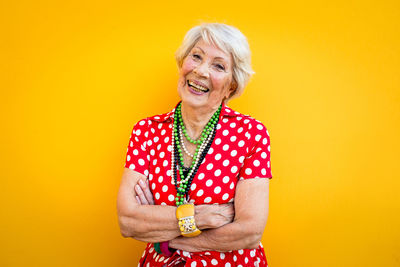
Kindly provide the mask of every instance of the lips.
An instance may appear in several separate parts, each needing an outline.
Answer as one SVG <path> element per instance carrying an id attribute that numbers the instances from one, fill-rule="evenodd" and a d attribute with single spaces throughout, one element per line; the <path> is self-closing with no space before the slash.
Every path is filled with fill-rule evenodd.
<path id="1" fill-rule="evenodd" d="M 190 88 L 196 92 L 201 93 L 205 93 L 209 92 L 209 89 L 203 85 L 198 82 L 187 80 L 187 82 Z"/>

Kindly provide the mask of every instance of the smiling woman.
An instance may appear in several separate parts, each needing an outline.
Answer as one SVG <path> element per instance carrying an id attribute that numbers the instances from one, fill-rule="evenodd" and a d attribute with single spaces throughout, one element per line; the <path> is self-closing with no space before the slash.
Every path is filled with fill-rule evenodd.
<path id="1" fill-rule="evenodd" d="M 228 99 L 235 91 L 237 86 L 233 81 L 233 63 L 230 55 L 214 46 L 205 42 L 204 40 L 199 40 L 184 59 L 179 71 L 180 75 L 178 85 L 178 91 L 182 101 L 189 104 L 194 107 L 199 108 L 207 108 L 215 111 L 221 103 Z"/>
<path id="2" fill-rule="evenodd" d="M 253 73 L 250 63 L 250 50 L 246 39 L 238 29 L 224 24 L 208 23 L 193 27 L 186 35 L 182 45 L 175 54 L 179 70 L 178 90 L 181 100 L 172 111 L 140 120 L 133 128 L 128 147 L 125 168 L 117 200 L 120 229 L 123 237 L 131 237 L 148 243 L 138 266 L 267 266 L 267 260 L 260 241 L 267 221 L 268 207 L 269 178 L 272 178 L 270 160 L 270 138 L 266 127 L 256 119 L 233 110 L 226 105 L 229 99 L 240 95 Z"/>

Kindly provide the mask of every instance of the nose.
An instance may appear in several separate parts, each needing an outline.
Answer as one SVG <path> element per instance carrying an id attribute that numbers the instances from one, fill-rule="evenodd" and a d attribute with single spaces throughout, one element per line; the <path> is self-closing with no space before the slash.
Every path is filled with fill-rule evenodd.
<path id="1" fill-rule="evenodd" d="M 206 62 L 203 62 L 199 64 L 194 68 L 193 72 L 198 75 L 204 77 L 208 78 L 209 74 L 208 70 L 208 66 L 207 66 Z"/>

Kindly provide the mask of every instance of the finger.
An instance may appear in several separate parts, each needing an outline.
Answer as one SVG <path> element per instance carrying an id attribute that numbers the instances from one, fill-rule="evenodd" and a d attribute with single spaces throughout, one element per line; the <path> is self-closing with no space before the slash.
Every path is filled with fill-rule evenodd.
<path id="1" fill-rule="evenodd" d="M 225 209 L 232 210 L 233 212 L 234 208 L 233 204 L 229 203 L 228 203 L 224 205 L 224 211 Z"/>
<path id="2" fill-rule="evenodd" d="M 141 204 L 141 202 L 139 197 L 137 196 L 135 196 L 137 201 L 140 206 Z"/>
<path id="3" fill-rule="evenodd" d="M 145 180 L 147 181 L 147 186 L 149 189 L 149 190 L 151 197 L 151 202 L 153 206 L 155 204 L 154 201 L 153 195 L 150 190 L 150 184 L 149 180 Z"/>
<path id="4" fill-rule="evenodd" d="M 140 186 L 149 205 L 153 205 L 154 203 L 153 196 L 151 192 L 149 187 L 148 186 L 146 181 L 146 183 L 141 180 L 139 182 Z"/>
<path id="5" fill-rule="evenodd" d="M 144 191 L 146 198 L 151 206 L 152 205 L 154 204 L 154 201 L 152 193 L 150 189 L 149 182 L 150 181 L 146 180 L 146 183 L 142 183 L 145 185 L 145 189 Z"/>
<path id="6" fill-rule="evenodd" d="M 146 183 L 148 190 L 149 198 L 150 196 L 149 203 L 152 205 L 156 204 L 154 203 L 154 199 L 150 189 L 149 181 L 147 178 Z"/>
<path id="7" fill-rule="evenodd" d="M 148 205 L 148 203 L 140 186 L 138 185 L 136 185 L 135 188 L 135 190 L 140 199 L 142 205 Z"/>
<path id="8" fill-rule="evenodd" d="M 228 204 L 223 204 L 221 205 L 220 206 L 220 210 L 225 210 L 230 208 L 232 207 Z"/>

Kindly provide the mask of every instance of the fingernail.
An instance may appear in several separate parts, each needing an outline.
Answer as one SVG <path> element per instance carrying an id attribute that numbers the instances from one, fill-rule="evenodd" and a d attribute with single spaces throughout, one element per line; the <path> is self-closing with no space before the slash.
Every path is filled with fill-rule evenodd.
<path id="1" fill-rule="evenodd" d="M 139 182 L 142 187 L 145 187 L 145 182 L 144 184 L 143 180 L 140 180 Z"/>

